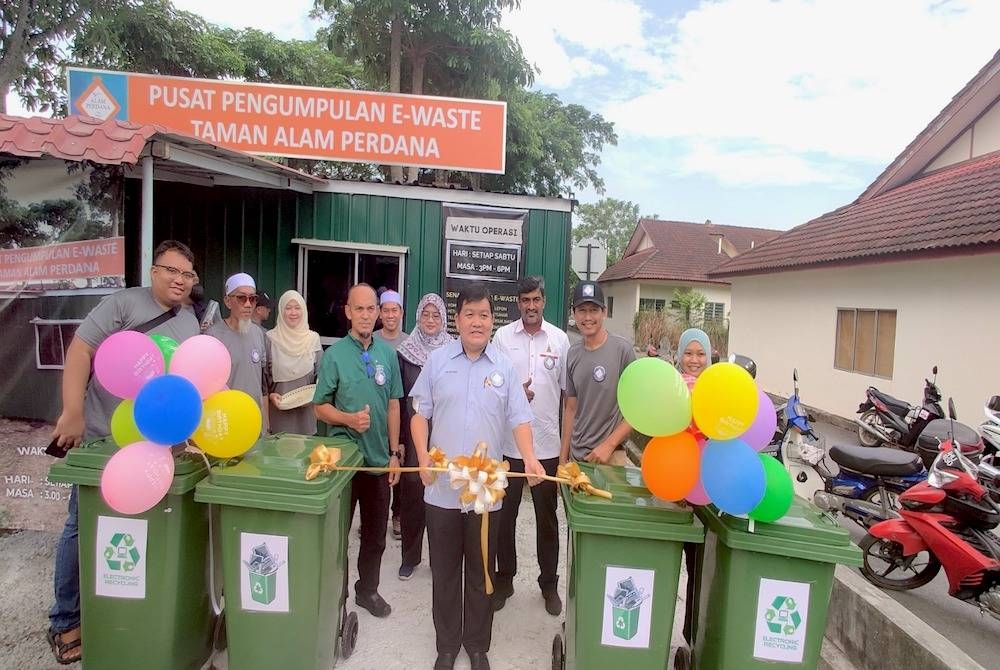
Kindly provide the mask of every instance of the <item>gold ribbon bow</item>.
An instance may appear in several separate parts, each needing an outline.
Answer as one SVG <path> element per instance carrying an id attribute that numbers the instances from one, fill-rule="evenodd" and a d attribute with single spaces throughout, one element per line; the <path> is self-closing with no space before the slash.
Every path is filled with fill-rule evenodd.
<path id="1" fill-rule="evenodd" d="M 610 492 L 594 487 L 588 475 L 582 472 L 577 462 L 569 462 L 558 466 L 557 471 L 557 478 L 569 481 L 563 482 L 568 484 L 574 493 L 582 492 L 588 495 L 601 497 L 611 500 L 613 495 Z"/>
<path id="2" fill-rule="evenodd" d="M 336 447 L 330 448 L 324 445 L 317 445 L 310 454 L 310 464 L 307 469 L 305 476 L 306 481 L 315 479 L 319 474 L 334 471 L 341 457 L 341 449 Z"/>

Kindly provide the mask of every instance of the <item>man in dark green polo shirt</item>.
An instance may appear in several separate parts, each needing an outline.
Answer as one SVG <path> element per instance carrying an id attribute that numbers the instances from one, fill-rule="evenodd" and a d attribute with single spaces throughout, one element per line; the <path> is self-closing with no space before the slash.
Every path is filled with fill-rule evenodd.
<path id="1" fill-rule="evenodd" d="M 399 432 L 400 418 L 399 399 L 403 394 L 397 357 L 390 346 L 372 335 L 378 312 L 376 292 L 367 284 L 357 284 L 350 289 L 345 312 L 352 325 L 348 335 L 329 347 L 324 354 L 318 376 L 314 402 L 316 417 L 330 425 L 329 435 L 346 437 L 357 442 L 364 458 L 364 465 L 373 467 L 400 466 Z M 399 473 L 379 474 L 361 472 L 352 479 L 351 518 L 360 502 L 361 540 L 358 561 L 359 577 L 355 584 L 356 602 L 378 618 L 388 616 L 392 609 L 378 593 L 379 577 L 389 512 L 389 491 L 399 478 Z"/>

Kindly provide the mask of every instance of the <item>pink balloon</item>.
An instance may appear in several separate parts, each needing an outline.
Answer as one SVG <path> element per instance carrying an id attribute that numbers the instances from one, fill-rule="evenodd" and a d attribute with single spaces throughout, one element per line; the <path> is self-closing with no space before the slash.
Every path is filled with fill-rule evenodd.
<path id="1" fill-rule="evenodd" d="M 100 487 L 102 496 L 109 507 L 118 513 L 132 515 L 145 512 L 157 505 L 165 496 L 172 482 L 174 471 L 174 460 L 170 448 L 149 442 L 143 441 L 134 443 L 116 452 L 107 463 L 102 474 Z"/>
<path id="2" fill-rule="evenodd" d="M 757 415 L 751 427 L 738 438 L 758 452 L 765 448 L 772 440 L 777 424 L 777 420 L 774 406 L 768 395 L 762 390 L 758 388 L 759 401 Z"/>
<path id="3" fill-rule="evenodd" d="M 698 480 L 690 493 L 684 498 L 687 502 L 693 505 L 708 505 L 711 501 L 711 497 L 706 493 L 700 475 Z M 704 437 L 698 437 L 697 440 L 699 451 L 703 454 L 704 448 L 707 442 Z"/>
<path id="4" fill-rule="evenodd" d="M 156 343 L 145 334 L 134 331 L 122 331 L 113 334 L 104 340 L 95 353 L 94 362 L 94 373 L 101 385 L 114 396 L 125 399 L 134 399 L 143 385 L 150 379 L 164 373 L 165 367 L 163 355 Z"/>
<path id="5" fill-rule="evenodd" d="M 180 344 L 171 358 L 170 373 L 184 377 L 193 383 L 203 399 L 225 388 L 231 371 L 231 359 L 228 350 L 220 340 L 208 335 L 197 335 L 186 340 Z"/>

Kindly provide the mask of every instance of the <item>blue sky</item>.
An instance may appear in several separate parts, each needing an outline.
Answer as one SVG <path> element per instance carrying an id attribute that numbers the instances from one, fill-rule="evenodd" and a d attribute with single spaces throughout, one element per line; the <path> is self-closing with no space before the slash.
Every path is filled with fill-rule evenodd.
<path id="1" fill-rule="evenodd" d="M 585 106 L 615 123 L 620 142 L 603 152 L 600 172 L 608 196 L 639 203 L 641 212 L 670 219 L 787 229 L 852 201 L 978 71 L 997 50 L 996 26 L 1000 24 L 1000 2 L 985 0 L 719 0 L 713 2 L 608 0 L 522 0 L 522 8 L 507 16 L 504 23 L 520 40 L 528 58 L 540 68 L 535 87 Z M 310 36 L 317 27 L 305 17 L 312 0 L 284 0 L 278 17 L 270 0 L 218 0 L 210 5 L 194 0 L 175 0 L 175 4 L 223 25 L 259 27 L 286 38 Z M 572 194 L 582 202 L 592 202 L 601 196 L 589 190 Z"/>

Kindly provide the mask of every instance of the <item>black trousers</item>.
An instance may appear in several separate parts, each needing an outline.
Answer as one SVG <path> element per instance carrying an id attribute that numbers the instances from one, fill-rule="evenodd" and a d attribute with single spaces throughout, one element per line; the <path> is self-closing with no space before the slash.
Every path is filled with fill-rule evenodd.
<path id="1" fill-rule="evenodd" d="M 374 593 L 379 587 L 381 559 L 386 545 L 386 528 L 389 516 L 389 487 L 387 474 L 374 475 L 359 471 L 352 480 L 351 493 L 351 518 L 353 518 L 356 507 L 360 504 L 361 539 L 358 560 L 358 568 L 359 578 L 355 584 L 355 592 Z"/>
<path id="2" fill-rule="evenodd" d="M 396 487 L 396 499 L 400 505 L 399 511 L 401 526 L 401 566 L 415 567 L 421 563 L 425 525 L 424 486 L 418 473 L 402 473 L 400 481 Z M 413 467 L 419 465 L 414 445 L 405 445 L 404 466 Z"/>
<path id="3" fill-rule="evenodd" d="M 531 488 L 536 524 L 536 547 L 539 570 L 538 584 L 543 593 L 555 591 L 558 585 L 559 533 L 557 516 L 558 486 L 555 482 L 543 481 Z M 526 479 L 519 477 L 510 477 L 500 513 L 497 559 L 497 576 L 498 588 L 510 587 L 517 572 L 516 524 Z M 547 474 L 554 477 L 560 461 L 558 457 L 539 461 Z M 524 460 L 508 458 L 511 472 L 524 472 Z"/>
<path id="4" fill-rule="evenodd" d="M 446 509 L 427 504 L 425 512 L 432 574 L 432 609 L 438 653 L 448 652 L 457 653 L 463 645 L 469 654 L 489 650 L 491 641 L 493 613 L 491 596 L 486 594 L 481 547 L 481 516 L 473 512 L 464 513 L 456 509 Z M 491 512 L 489 516 L 489 527 L 487 564 L 492 580 L 497 538 L 499 512 Z"/>

